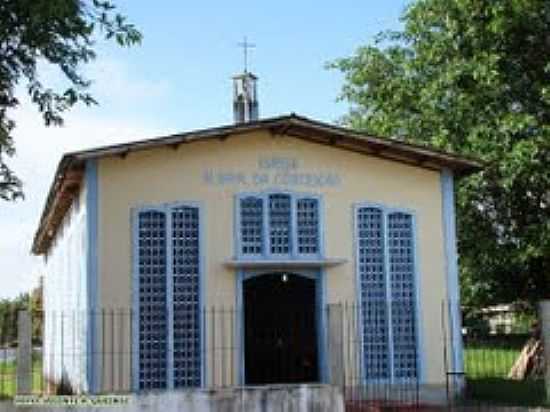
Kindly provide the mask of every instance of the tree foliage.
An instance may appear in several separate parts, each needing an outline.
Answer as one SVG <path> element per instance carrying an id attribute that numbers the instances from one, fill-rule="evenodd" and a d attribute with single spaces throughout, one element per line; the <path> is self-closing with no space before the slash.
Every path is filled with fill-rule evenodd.
<path id="1" fill-rule="evenodd" d="M 379 33 L 374 45 L 361 46 L 352 56 L 331 63 L 329 67 L 342 71 L 346 79 L 340 98 L 351 103 L 352 108 L 342 121 L 348 125 L 382 135 L 391 135 L 480 158 L 487 163 L 484 171 L 460 181 L 457 189 L 459 244 L 463 300 L 468 304 L 484 304 L 522 299 L 533 302 L 542 297 L 549 297 L 550 280 L 550 3 L 546 0 L 497 0 L 486 2 L 475 0 L 420 0 L 411 4 L 402 15 L 403 30 Z"/>
<path id="2" fill-rule="evenodd" d="M 15 154 L 15 146 L 12 134 L 15 124 L 7 112 L 17 107 L 16 87 L 23 83 L 27 90 L 32 101 L 42 114 L 46 125 L 61 125 L 63 121 L 62 114 L 79 102 L 89 105 L 96 103 L 88 91 L 91 82 L 82 74 L 82 66 L 96 58 L 95 46 L 98 39 L 112 39 L 122 46 L 130 46 L 140 42 L 141 36 L 138 30 L 121 15 L 110 1 L 92 0 L 1 0 L 0 5 L 0 200 L 13 200 L 22 196 L 22 183 L 7 163 L 7 158 Z M 69 85 L 63 90 L 55 90 L 42 82 L 39 77 L 38 68 L 42 63 L 51 65 L 59 69 Z"/>
<path id="3" fill-rule="evenodd" d="M 29 293 L 24 293 L 12 299 L 0 299 L 0 348 L 16 345 L 17 340 L 18 312 L 24 310 L 29 310 L 31 314 L 32 330 L 32 341 L 36 344 L 42 343 L 42 337 L 44 321 L 43 304 L 43 278 L 41 277 L 38 286 Z"/>

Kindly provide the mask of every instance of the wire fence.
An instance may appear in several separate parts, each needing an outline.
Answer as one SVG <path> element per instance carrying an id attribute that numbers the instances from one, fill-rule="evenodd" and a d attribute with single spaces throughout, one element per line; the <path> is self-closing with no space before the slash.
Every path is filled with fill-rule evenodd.
<path id="1" fill-rule="evenodd" d="M 17 311 L 0 316 L 0 398 L 11 398 L 17 393 L 18 379 L 26 380 L 34 394 L 114 393 L 185 388 L 218 388 L 268 384 L 329 382 L 342 388 L 348 411 L 370 410 L 378 406 L 416 408 L 421 404 L 420 355 L 418 351 L 419 326 L 414 316 L 404 317 L 401 323 L 390 322 L 387 315 L 407 308 L 395 302 L 372 302 L 368 305 L 359 305 L 354 302 L 327 305 L 323 307 L 286 304 L 253 309 L 214 306 L 195 311 L 187 309 L 137 313 L 127 309 L 104 309 L 92 311 L 33 311 L 30 339 L 32 346 L 31 362 L 22 378 L 18 357 L 20 348 Z M 466 381 L 465 402 L 478 405 L 494 404 L 539 405 L 544 404 L 543 351 L 537 314 L 528 307 L 502 306 L 478 310 L 463 308 L 464 369 Z M 442 354 L 429 353 L 430 362 L 442 363 L 448 381 L 454 378 L 449 359 L 452 350 L 447 309 L 444 302 L 441 313 L 442 323 L 428 328 L 440 328 L 443 339 Z"/>
<path id="2" fill-rule="evenodd" d="M 336 347 L 329 348 L 329 353 L 334 357 L 337 353 L 342 353 L 343 392 L 347 411 L 355 412 L 397 408 L 417 409 L 420 405 L 420 390 L 418 340 L 418 325 L 413 307 L 403 306 L 403 301 L 371 300 L 369 304 L 361 305 L 354 302 L 347 302 L 341 305 L 335 305 L 328 309 L 327 315 L 329 319 L 341 317 L 342 322 L 340 333 L 335 333 L 337 340 L 340 336 L 343 350 Z M 390 323 L 389 315 L 403 309 L 408 310 L 406 321 Z M 338 328 L 338 322 L 331 326 Z"/>
<path id="3" fill-rule="evenodd" d="M 398 376 L 391 371 L 392 361 L 384 351 L 390 348 L 378 338 L 380 333 L 388 339 L 387 313 L 392 302 L 367 308 L 353 303 L 319 306 L 290 305 L 238 310 L 232 307 L 207 307 L 197 311 L 190 310 L 177 312 L 173 310 L 137 313 L 127 309 L 104 309 L 92 311 L 54 311 L 33 313 L 33 345 L 31 366 L 25 377 L 18 376 L 18 347 L 17 314 L 12 314 L 9 322 L 0 323 L 0 397 L 14 397 L 19 379 L 30 381 L 31 392 L 37 394 L 117 393 L 196 387 L 213 388 L 273 384 L 332 382 L 342 387 L 349 410 L 361 410 L 375 405 L 418 405 L 419 382 L 416 366 L 416 345 L 411 346 L 412 352 L 401 354 L 414 360 L 414 365 Z M 417 334 L 414 318 L 408 326 L 413 334 Z"/>

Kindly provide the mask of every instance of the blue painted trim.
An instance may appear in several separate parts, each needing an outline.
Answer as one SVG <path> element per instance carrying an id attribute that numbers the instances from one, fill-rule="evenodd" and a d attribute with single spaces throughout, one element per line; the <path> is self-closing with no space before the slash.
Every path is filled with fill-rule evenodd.
<path id="1" fill-rule="evenodd" d="M 240 251 L 241 243 L 241 236 L 240 213 L 240 202 L 241 198 L 237 195 L 234 195 L 233 200 L 234 205 L 233 212 L 233 256 L 236 257 L 241 255 L 241 249 Z"/>
<path id="2" fill-rule="evenodd" d="M 388 229 L 389 220 L 388 218 L 389 214 L 387 210 L 382 209 L 382 226 L 384 246 L 384 272 L 386 292 L 386 312 L 388 324 L 388 336 L 389 346 L 388 345 L 389 354 L 388 358 L 389 360 L 390 382 L 395 382 L 395 366 L 394 357 L 395 353 L 394 348 L 393 325 L 392 296 L 391 284 L 390 261 Z"/>
<path id="3" fill-rule="evenodd" d="M 352 207 L 352 231 L 351 231 L 353 239 L 352 243 L 353 251 L 355 289 L 356 297 L 355 295 L 356 306 L 358 311 L 357 320 L 361 328 L 357 329 L 359 336 L 358 338 L 360 343 L 359 351 L 360 365 L 360 371 L 363 371 L 363 364 L 365 361 L 364 347 L 362 311 L 360 306 L 362 301 L 361 294 L 361 282 L 359 268 L 359 253 L 358 230 L 358 212 L 359 208 L 364 206 L 357 204 L 353 204 Z M 360 379 L 361 382 L 366 382 L 365 376 L 361 372 Z M 347 371 L 345 369 L 344 374 L 344 381 L 346 381 L 347 377 L 346 375 Z M 347 301 L 346 306 L 347 308 Z"/>
<path id="4" fill-rule="evenodd" d="M 265 194 L 261 197 L 263 204 L 263 216 L 262 239 L 262 254 L 260 258 L 266 257 L 267 256 L 271 256 L 271 243 L 270 234 L 269 211 L 269 194 Z M 238 258 L 244 257 L 246 255 L 238 254 Z M 240 214 L 239 216 L 239 226 L 240 224 Z"/>
<path id="5" fill-rule="evenodd" d="M 298 255 L 298 238 L 297 215 L 297 199 L 294 195 L 290 195 L 290 233 L 289 244 L 290 256 L 294 257 Z"/>
<path id="6" fill-rule="evenodd" d="M 134 392 L 139 392 L 139 318 L 140 314 L 139 307 L 139 289 L 138 252 L 138 236 L 139 214 L 140 210 L 134 208 L 131 212 L 131 223 L 132 237 L 131 241 L 132 245 L 132 303 L 131 318 L 132 326 L 132 349 L 131 351 L 132 381 L 131 385 Z"/>
<path id="7" fill-rule="evenodd" d="M 319 195 L 313 198 L 318 199 L 318 204 L 319 210 L 318 208 L 319 230 L 318 234 L 319 236 L 319 242 L 318 246 L 319 250 L 319 257 L 326 257 L 326 248 L 325 227 L 326 229 L 325 222 L 326 213 L 325 210 L 325 200 L 323 195 Z"/>
<path id="8" fill-rule="evenodd" d="M 425 383 L 425 369 L 426 356 L 424 349 L 423 337 L 421 304 L 420 299 L 420 267 L 418 259 L 418 238 L 416 222 L 416 211 L 413 209 L 400 207 L 390 206 L 381 203 L 365 202 L 358 202 L 353 205 L 353 241 L 355 264 L 356 298 L 359 305 L 361 305 L 361 295 L 359 266 L 357 214 L 360 208 L 375 208 L 382 211 L 384 248 L 385 253 L 384 262 L 384 273 L 386 281 L 386 295 L 388 303 L 388 325 L 390 373 L 391 376 L 390 381 L 397 384 L 403 380 L 396 380 L 394 377 L 393 335 L 391 301 L 391 275 L 389 269 L 388 220 L 388 216 L 395 213 L 402 213 L 410 215 L 412 220 L 413 240 L 414 271 L 416 324 L 417 332 L 416 336 L 417 344 L 417 378 L 420 383 Z M 361 310 L 359 310 L 359 325 L 361 345 L 361 370 L 363 370 L 364 356 L 363 350 L 364 346 L 362 328 Z M 366 377 L 361 373 L 361 380 L 366 382 Z"/>
<path id="9" fill-rule="evenodd" d="M 286 268 L 279 269 L 275 266 L 272 268 L 248 269 L 243 270 L 243 282 L 252 278 L 275 273 L 281 273 L 286 272 L 317 281 L 319 278 L 317 269 L 305 268 L 300 268 L 284 269 Z"/>
<path id="10" fill-rule="evenodd" d="M 97 333 L 97 326 L 95 312 L 98 308 L 99 297 L 98 262 L 98 229 L 99 209 L 98 205 L 99 199 L 98 169 L 96 160 L 87 160 L 85 167 L 86 206 L 87 250 L 86 260 L 87 278 L 87 290 L 88 294 L 87 299 L 88 322 L 87 345 L 87 385 L 91 393 L 97 393 L 99 390 L 100 367 L 99 362 L 95 362 L 94 355 L 96 345 Z"/>
<path id="11" fill-rule="evenodd" d="M 243 290 L 244 274 L 243 270 L 237 270 L 236 277 L 236 303 L 237 317 L 236 326 L 238 347 L 239 349 L 236 354 L 237 360 L 236 365 L 238 365 L 238 384 L 242 386 L 245 384 L 245 350 L 244 327 L 245 323 L 244 316 Z"/>
<path id="12" fill-rule="evenodd" d="M 251 196 L 255 197 L 267 196 L 273 194 L 284 194 L 292 196 L 295 196 L 299 198 L 316 198 L 321 195 L 315 193 L 302 191 L 290 190 L 287 188 L 273 186 L 275 187 L 270 187 L 257 191 L 246 191 L 240 192 L 235 195 L 240 196 L 245 196 L 243 197 Z"/>
<path id="13" fill-rule="evenodd" d="M 461 332 L 462 328 L 461 321 L 460 299 L 458 273 L 458 258 L 456 234 L 456 219 L 454 189 L 454 179 L 453 172 L 448 169 L 443 169 L 441 173 L 442 213 L 445 254 L 448 299 L 449 301 L 449 321 L 452 340 L 452 364 L 453 372 L 460 373 L 464 371 L 463 353 L 463 345 Z M 462 377 L 455 374 L 456 383 L 462 384 Z"/>
<path id="14" fill-rule="evenodd" d="M 417 225 L 417 218 L 416 214 L 412 214 L 412 220 L 414 249 L 413 253 L 414 265 L 415 299 L 417 315 L 415 318 L 416 322 L 417 338 L 417 375 L 420 383 L 424 383 L 426 379 L 425 371 L 426 359 L 426 353 L 424 345 L 424 334 L 422 312 L 423 314 L 421 297 L 422 289 L 422 280 L 419 248 L 420 250 L 420 244 L 418 240 Z"/>
<path id="15" fill-rule="evenodd" d="M 165 214 L 166 248 L 166 305 L 165 309 L 167 318 L 167 332 L 168 334 L 166 342 L 167 347 L 166 368 L 166 377 L 167 389 L 172 390 L 174 387 L 174 310 L 173 305 L 174 303 L 173 294 L 173 231 L 172 210 L 165 205 L 163 213 Z"/>
<path id="16" fill-rule="evenodd" d="M 198 208 L 199 214 L 199 310 L 200 316 L 199 320 L 200 324 L 199 326 L 200 330 L 199 332 L 201 341 L 200 343 L 201 349 L 201 387 L 206 387 L 206 373 L 207 369 L 206 360 L 206 340 L 205 315 L 203 308 L 206 306 L 206 281 L 205 277 L 207 272 L 206 267 L 205 251 L 206 241 L 205 232 L 206 234 L 206 211 L 201 202 L 195 202 L 194 205 Z"/>
<path id="17" fill-rule="evenodd" d="M 265 259 L 261 258 L 255 259 L 229 260 L 224 262 L 224 265 L 228 267 L 239 268 L 261 268 L 290 269 L 296 267 L 299 269 L 327 267 L 331 267 L 347 263 L 348 260 L 344 258 L 312 258 L 314 259 L 300 257 L 295 259 L 285 259 L 269 258 Z"/>
<path id="18" fill-rule="evenodd" d="M 327 301 L 326 278 L 326 273 L 324 268 L 320 268 L 317 274 L 318 276 L 316 284 L 317 294 L 317 336 L 318 361 L 319 377 L 321 382 L 326 384 L 330 383 L 330 377 L 328 353 L 327 348 L 328 336 L 327 313 Z"/>

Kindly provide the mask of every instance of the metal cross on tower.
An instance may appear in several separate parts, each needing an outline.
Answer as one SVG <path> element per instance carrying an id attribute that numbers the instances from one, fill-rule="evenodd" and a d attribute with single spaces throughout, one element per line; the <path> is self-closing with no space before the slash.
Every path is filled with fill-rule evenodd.
<path id="1" fill-rule="evenodd" d="M 256 47 L 256 45 L 247 41 L 247 37 L 245 36 L 243 42 L 238 43 L 238 46 L 243 48 L 244 56 L 244 72 L 247 73 L 248 65 L 248 53 L 249 49 L 252 49 Z"/>

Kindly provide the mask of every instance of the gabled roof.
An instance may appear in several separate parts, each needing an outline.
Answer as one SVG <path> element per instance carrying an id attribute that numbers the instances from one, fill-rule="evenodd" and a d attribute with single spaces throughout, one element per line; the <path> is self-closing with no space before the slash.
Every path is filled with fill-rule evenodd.
<path id="1" fill-rule="evenodd" d="M 131 152 L 151 149 L 166 146 L 176 148 L 184 144 L 211 139 L 226 139 L 230 136 L 264 129 L 275 135 L 285 135 L 292 136 L 313 142 L 353 151 L 368 155 L 405 163 L 418 167 L 439 170 L 446 168 L 453 170 L 456 175 L 467 175 L 483 168 L 479 161 L 420 145 L 408 143 L 399 140 L 379 137 L 318 121 L 294 114 L 282 116 L 264 119 L 258 121 L 193 131 L 160 137 L 68 153 L 63 156 L 58 166 L 55 177 L 52 183 L 33 243 L 32 250 L 33 254 L 42 254 L 46 253 L 61 221 L 80 189 L 86 160 L 96 159 L 109 156 L 125 157 Z"/>

